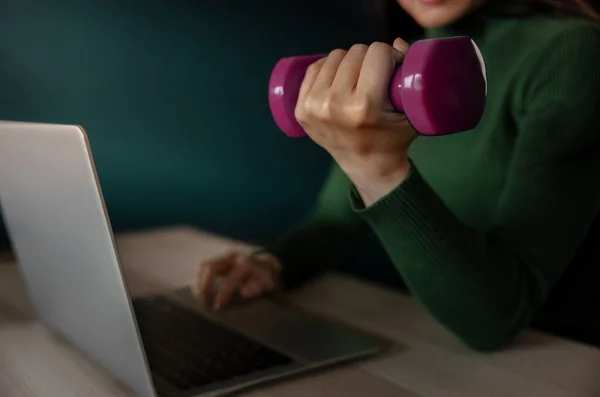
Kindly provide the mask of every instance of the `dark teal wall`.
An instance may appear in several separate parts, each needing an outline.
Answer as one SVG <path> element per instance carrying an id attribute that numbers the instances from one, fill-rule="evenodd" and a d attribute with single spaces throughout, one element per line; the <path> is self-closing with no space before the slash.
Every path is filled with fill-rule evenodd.
<path id="1" fill-rule="evenodd" d="M 290 140 L 281 134 L 272 121 L 266 99 L 267 82 L 271 68 L 280 57 L 302 53 L 322 52 L 337 47 L 346 47 L 357 41 L 368 42 L 376 37 L 376 31 L 352 1 L 282 0 L 151 0 L 141 1 L 107 0 L 101 1 L 3 0 L 0 12 L 0 119 L 80 124 L 87 128 L 113 225 L 120 230 L 180 223 L 188 223 L 231 236 L 258 241 L 278 234 L 305 213 L 316 194 L 329 163 L 328 157 L 309 141 Z"/>

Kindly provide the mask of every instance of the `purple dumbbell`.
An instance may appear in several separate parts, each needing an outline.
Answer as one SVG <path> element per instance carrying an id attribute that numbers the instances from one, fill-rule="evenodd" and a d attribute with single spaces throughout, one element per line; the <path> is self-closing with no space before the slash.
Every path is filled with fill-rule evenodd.
<path id="1" fill-rule="evenodd" d="M 403 63 L 397 67 L 392 77 L 389 88 L 389 98 L 396 111 L 405 113 L 414 129 L 422 135 L 444 135 L 469 130 L 477 126 L 484 111 L 487 88 L 484 63 L 478 48 L 469 37 L 462 36 L 448 38 L 423 40 L 413 43 L 406 54 Z M 306 133 L 296 120 L 294 114 L 300 87 L 308 67 L 324 55 L 312 55 L 283 58 L 274 66 L 269 83 L 269 105 L 276 124 L 287 136 L 296 138 L 305 137 Z"/>

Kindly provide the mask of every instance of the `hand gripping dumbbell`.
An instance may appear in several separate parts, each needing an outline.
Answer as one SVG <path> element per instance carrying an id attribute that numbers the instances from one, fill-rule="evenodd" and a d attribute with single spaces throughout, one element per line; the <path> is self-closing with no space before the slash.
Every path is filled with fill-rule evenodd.
<path id="1" fill-rule="evenodd" d="M 398 112 L 404 113 L 415 130 L 422 135 L 444 135 L 472 129 L 478 125 L 484 111 L 487 87 L 484 62 L 476 44 L 468 37 L 460 36 L 448 38 L 420 40 L 412 44 L 406 54 L 403 61 L 394 72 L 389 85 L 389 98 L 391 103 Z M 306 133 L 296 120 L 294 114 L 300 87 L 308 67 L 324 55 L 309 55 L 284 58 L 278 61 L 272 72 L 269 83 L 269 104 L 273 118 L 278 126 L 287 136 L 296 138 L 305 137 Z"/>

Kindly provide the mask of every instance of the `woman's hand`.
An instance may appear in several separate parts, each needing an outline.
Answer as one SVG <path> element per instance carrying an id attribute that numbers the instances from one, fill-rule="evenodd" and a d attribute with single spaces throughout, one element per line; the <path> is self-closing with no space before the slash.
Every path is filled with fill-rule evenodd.
<path id="1" fill-rule="evenodd" d="M 408 44 L 397 38 L 393 47 L 383 43 L 375 43 L 369 46 L 357 44 L 347 51 L 336 50 L 309 67 L 301 87 L 295 116 L 310 138 L 330 153 L 333 158 L 352 181 L 362 197 L 365 204 L 369 205 L 390 191 L 407 177 L 410 167 L 407 152 L 408 148 L 417 135 L 411 127 L 404 115 L 395 111 L 389 100 L 389 83 L 397 64 L 401 62 L 404 54 L 408 49 Z"/>
<path id="2" fill-rule="evenodd" d="M 196 292 L 205 304 L 212 306 L 214 310 L 218 310 L 227 305 L 236 293 L 245 299 L 253 299 L 276 288 L 281 270 L 281 266 L 277 259 L 270 254 L 262 253 L 254 255 L 233 252 L 201 263 L 196 284 Z M 216 288 L 217 281 L 220 281 L 220 288 Z"/>

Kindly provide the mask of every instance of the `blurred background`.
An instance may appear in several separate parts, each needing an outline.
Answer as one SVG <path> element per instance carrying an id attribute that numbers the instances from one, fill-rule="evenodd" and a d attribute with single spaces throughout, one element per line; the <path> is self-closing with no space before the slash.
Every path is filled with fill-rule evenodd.
<path id="1" fill-rule="evenodd" d="M 381 40 L 390 42 L 395 34 L 410 40 L 420 34 L 417 27 L 400 9 L 394 0 L 175 0 L 106 0 L 98 3 L 70 0 L 3 0 L 0 18 L 0 120 L 80 124 L 87 130 L 113 227 L 120 231 L 184 223 L 249 242 L 262 243 L 283 232 L 308 212 L 331 162 L 326 154 L 309 140 L 293 140 L 285 137 L 274 124 L 268 109 L 267 84 L 272 67 L 283 56 L 327 52 L 335 48 Z M 6 243 L 6 234 L 0 222 L 0 236 Z"/>

